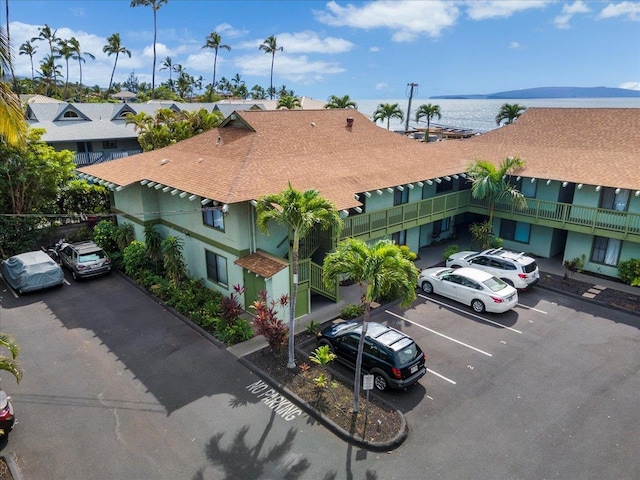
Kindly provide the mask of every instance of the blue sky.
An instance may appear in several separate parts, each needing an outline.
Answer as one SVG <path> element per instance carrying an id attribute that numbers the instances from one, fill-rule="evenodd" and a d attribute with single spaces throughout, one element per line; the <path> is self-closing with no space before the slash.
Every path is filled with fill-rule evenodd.
<path id="1" fill-rule="evenodd" d="M 348 95 L 353 99 L 389 99 L 405 97 L 408 83 L 418 83 L 416 96 L 423 99 L 433 95 L 487 93 L 545 86 L 618 87 L 640 90 L 640 1 L 560 1 L 526 0 L 490 1 L 314 1 L 170 0 L 158 10 L 157 67 L 168 56 L 194 77 L 202 76 L 205 84 L 210 83 L 213 75 L 213 50 L 202 49 L 206 36 L 215 30 L 232 51 L 219 50 L 216 77 L 230 79 L 238 73 L 249 89 L 256 84 L 268 88 L 271 56 L 258 49 L 263 40 L 274 34 L 283 50 L 275 55 L 274 87 L 285 85 L 297 94 L 325 100 L 331 95 Z M 130 0 L 9 0 L 10 36 L 15 52 L 14 60 L 16 75 L 32 76 L 29 56 L 16 54 L 20 45 L 39 34 L 38 27 L 48 24 L 61 39 L 78 38 L 83 51 L 96 56 L 82 65 L 83 84 L 108 86 L 115 56 L 109 57 L 101 51 L 111 33 L 120 33 L 122 44 L 132 52 L 131 58 L 120 55 L 114 81 L 124 81 L 133 71 L 140 81 L 151 82 L 153 33 L 153 15 L 151 7 L 130 7 Z M 37 71 L 39 60 L 48 52 L 48 45 L 41 40 L 34 62 Z M 77 62 L 70 63 L 69 81 L 78 82 L 79 70 Z M 156 72 L 156 84 L 169 78 L 166 70 Z M 5 2 L 1 2 L 0 19 L 6 25 Z"/>

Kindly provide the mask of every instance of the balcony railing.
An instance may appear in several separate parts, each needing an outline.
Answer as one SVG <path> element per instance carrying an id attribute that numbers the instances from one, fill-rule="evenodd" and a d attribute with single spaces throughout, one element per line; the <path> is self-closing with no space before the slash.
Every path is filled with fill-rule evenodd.
<path id="1" fill-rule="evenodd" d="M 640 213 L 634 213 L 534 199 L 527 199 L 527 207 L 520 210 L 508 202 L 495 204 L 494 213 L 496 217 L 511 219 L 549 227 L 632 241 L 640 243 Z M 365 240 L 380 237 L 403 230 L 426 224 L 461 213 L 470 212 L 484 214 L 488 214 L 488 201 L 473 199 L 469 190 L 463 190 L 409 204 L 401 205 L 378 211 L 351 216 L 345 219 L 345 226 L 340 238 L 355 237 Z"/>
<path id="2" fill-rule="evenodd" d="M 142 153 L 141 149 L 134 150 L 113 152 L 76 152 L 74 161 L 76 165 L 81 166 L 94 165 L 92 164 L 101 163 Z"/>

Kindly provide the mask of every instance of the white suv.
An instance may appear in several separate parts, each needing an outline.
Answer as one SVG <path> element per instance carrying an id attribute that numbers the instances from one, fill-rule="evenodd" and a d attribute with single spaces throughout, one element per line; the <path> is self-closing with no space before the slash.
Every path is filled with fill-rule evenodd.
<path id="1" fill-rule="evenodd" d="M 537 264 L 534 259 L 523 252 L 518 253 L 498 248 L 486 250 L 482 252 L 468 251 L 457 252 L 446 259 L 446 266 L 451 268 L 468 267 L 473 267 L 488 272 L 520 290 L 525 290 L 539 281 L 539 270 Z"/>

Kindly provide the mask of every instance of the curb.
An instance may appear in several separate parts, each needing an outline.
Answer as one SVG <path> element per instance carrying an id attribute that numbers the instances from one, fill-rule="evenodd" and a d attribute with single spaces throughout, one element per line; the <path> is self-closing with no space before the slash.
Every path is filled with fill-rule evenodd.
<path id="1" fill-rule="evenodd" d="M 6 463 L 9 470 L 14 480 L 22 480 L 23 478 L 17 464 L 14 453 L 10 453 L 12 454 L 4 455 L 0 456 Z"/>
<path id="2" fill-rule="evenodd" d="M 557 288 L 550 286 L 546 285 L 541 280 L 536 284 L 536 288 L 537 287 L 567 296 L 589 303 L 595 304 L 602 307 L 607 308 L 626 313 L 636 316 L 640 316 L 640 312 L 633 310 L 628 309 L 617 305 L 611 304 L 594 299 L 585 297 L 581 295 Z M 546 272 L 540 272 L 541 276 Z"/>
<path id="3" fill-rule="evenodd" d="M 394 409 L 401 419 L 401 427 L 399 433 L 392 439 L 386 442 L 371 442 L 355 436 L 337 424 L 313 407 L 306 401 L 299 397 L 265 372 L 260 369 L 254 364 L 243 357 L 237 359 L 246 367 L 263 380 L 271 384 L 284 395 L 301 407 L 307 414 L 315 419 L 340 438 L 349 443 L 368 450 L 381 452 L 396 449 L 405 441 L 408 436 L 408 426 L 404 414 L 379 397 L 374 394 L 375 400 L 383 404 L 390 409 Z M 334 373 L 341 381 L 348 385 L 351 383 L 339 374 Z M 314 339 L 309 339 L 299 345 L 306 345 L 314 341 Z M 296 347 L 299 353 L 301 351 Z"/>

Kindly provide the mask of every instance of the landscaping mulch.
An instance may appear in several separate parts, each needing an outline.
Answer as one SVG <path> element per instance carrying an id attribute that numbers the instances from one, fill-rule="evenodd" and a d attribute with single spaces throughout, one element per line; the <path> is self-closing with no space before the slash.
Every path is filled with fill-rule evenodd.
<path id="1" fill-rule="evenodd" d="M 316 388 L 313 379 L 324 372 L 322 368 L 314 364 L 300 354 L 296 355 L 297 369 L 290 369 L 286 367 L 288 356 L 286 351 L 276 355 L 266 348 L 249 355 L 244 358 L 294 394 L 352 436 L 366 442 L 384 444 L 396 440 L 402 433 L 405 426 L 402 416 L 397 410 L 378 400 L 374 395 L 370 394 L 368 403 L 366 399 L 366 392 L 362 392 L 358 415 L 353 415 L 353 388 L 351 382 L 328 372 L 335 385 L 329 388 L 320 389 Z M 299 341 L 304 340 L 304 334 Z"/>

